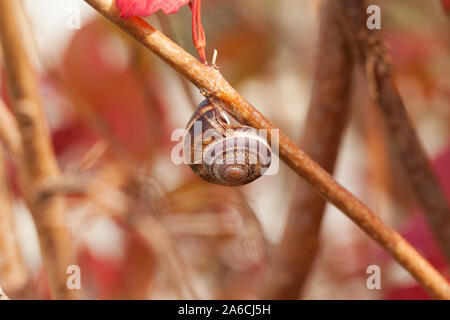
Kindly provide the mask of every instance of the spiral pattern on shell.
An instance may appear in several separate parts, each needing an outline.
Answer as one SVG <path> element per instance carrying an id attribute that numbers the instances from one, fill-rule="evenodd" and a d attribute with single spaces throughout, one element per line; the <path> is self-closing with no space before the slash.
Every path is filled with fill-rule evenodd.
<path id="1" fill-rule="evenodd" d="M 249 183 L 260 177 L 269 168 L 271 161 L 271 149 L 265 137 L 260 135 L 257 129 L 246 126 L 232 126 L 225 113 L 206 98 L 196 109 L 188 123 L 183 147 L 185 158 L 196 175 L 209 182 L 222 185 L 237 186 Z"/>

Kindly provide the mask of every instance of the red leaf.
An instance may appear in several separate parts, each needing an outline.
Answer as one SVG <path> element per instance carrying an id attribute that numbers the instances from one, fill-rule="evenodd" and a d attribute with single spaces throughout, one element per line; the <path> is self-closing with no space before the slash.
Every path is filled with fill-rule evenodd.
<path id="1" fill-rule="evenodd" d="M 441 3 L 444 10 L 447 14 L 450 14 L 450 0 L 441 0 Z"/>
<path id="2" fill-rule="evenodd" d="M 76 33 L 68 47 L 62 63 L 62 67 L 74 90 L 86 104 L 93 120 L 97 118 L 108 131 L 112 138 L 121 146 L 120 148 L 135 160 L 148 162 L 151 152 L 169 146 L 170 129 L 167 118 L 165 102 L 163 98 L 164 92 L 161 88 L 156 74 L 149 69 L 145 73 L 145 82 L 143 82 L 131 65 L 131 61 L 125 60 L 119 63 L 120 57 L 109 52 L 119 52 L 122 46 L 106 40 L 111 39 L 110 30 L 102 25 L 101 21 L 95 20 L 84 27 Z M 74 108 L 83 114 L 83 108 L 75 103 Z M 91 144 L 93 140 L 87 140 L 87 145 Z"/>
<path id="3" fill-rule="evenodd" d="M 116 0 L 116 5 L 120 12 L 121 17 L 127 19 L 132 17 L 136 15 L 141 16 L 147 16 L 154 13 L 161 8 L 164 14 L 169 14 L 177 12 L 181 6 L 187 4 L 191 0 Z"/>
<path id="4" fill-rule="evenodd" d="M 192 5 L 190 0 L 116 0 L 116 5 L 120 12 L 120 16 L 125 19 L 131 18 L 136 15 L 143 17 L 150 15 L 161 9 L 165 15 L 177 12 L 182 5 L 189 4 L 192 11 L 192 34 L 195 46 L 199 54 L 201 62 L 207 64 L 205 50 L 206 43 L 205 36 L 201 20 L 201 0 L 193 0 Z"/>

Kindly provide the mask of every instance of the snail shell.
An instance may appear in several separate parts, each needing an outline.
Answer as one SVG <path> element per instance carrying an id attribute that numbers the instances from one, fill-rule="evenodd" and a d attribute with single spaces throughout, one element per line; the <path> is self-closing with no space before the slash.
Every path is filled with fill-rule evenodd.
<path id="1" fill-rule="evenodd" d="M 206 181 L 217 184 L 231 186 L 237 186 L 249 183 L 262 176 L 271 164 L 271 149 L 265 137 L 260 135 L 256 129 L 246 126 L 233 126 L 224 112 L 217 106 L 212 103 L 209 99 L 205 99 L 196 109 L 187 125 L 183 145 L 184 155 L 194 173 Z"/>

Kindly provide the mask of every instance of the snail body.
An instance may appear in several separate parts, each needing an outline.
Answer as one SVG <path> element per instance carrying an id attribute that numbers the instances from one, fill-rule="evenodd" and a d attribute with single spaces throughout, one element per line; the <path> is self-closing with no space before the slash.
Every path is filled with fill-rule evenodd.
<path id="1" fill-rule="evenodd" d="M 212 103 L 209 99 L 205 99 L 195 110 L 187 125 L 183 146 L 185 158 L 196 175 L 209 182 L 222 185 L 237 186 L 249 183 L 260 177 L 271 164 L 271 149 L 265 137 L 261 136 L 256 129 L 246 126 L 231 125 L 227 115 L 217 106 Z"/>

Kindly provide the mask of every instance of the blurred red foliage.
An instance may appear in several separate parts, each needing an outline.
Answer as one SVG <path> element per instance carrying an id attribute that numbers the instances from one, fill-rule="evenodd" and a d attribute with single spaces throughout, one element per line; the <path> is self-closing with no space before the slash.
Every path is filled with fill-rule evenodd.
<path id="1" fill-rule="evenodd" d="M 435 267 L 445 275 L 449 267 L 436 241 L 422 212 L 413 212 L 413 219 L 409 221 L 407 226 L 403 229 L 402 236 L 409 242 Z M 386 298 L 395 300 L 412 299 L 432 299 L 422 287 L 417 284 L 407 284 L 405 285 L 395 285 L 386 292 Z M 435 171 L 447 197 L 450 201 L 450 146 L 443 153 L 434 160 L 433 165 Z M 449 278 L 448 273 L 446 278 Z"/>
<path id="2" fill-rule="evenodd" d="M 122 225 L 118 224 L 124 232 L 124 253 L 122 257 L 114 257 L 95 254 L 87 246 L 81 246 L 78 252 L 78 262 L 81 272 L 81 286 L 85 296 L 82 298 L 93 299 L 143 299 L 147 297 L 149 287 L 155 274 L 157 263 L 156 258 L 152 250 L 143 239 Z M 41 299 L 51 299 L 51 297 L 44 270 L 42 268 L 35 282 L 38 294 Z"/>
<path id="3" fill-rule="evenodd" d="M 187 4 L 191 0 L 117 0 L 116 4 L 120 12 L 122 18 L 130 18 L 136 15 L 141 16 L 146 16 L 154 13 L 161 8 L 164 14 L 169 14 L 177 12 L 181 6 Z"/>
<path id="4" fill-rule="evenodd" d="M 163 148 L 167 145 L 170 137 L 166 113 L 169 108 L 165 106 L 164 91 L 154 72 L 148 68 L 142 71 L 144 76 L 138 74 L 130 59 L 134 53 L 127 44 L 119 35 L 111 35 L 108 25 L 98 21 L 94 21 L 82 29 L 75 35 L 66 52 L 63 62 L 63 69 L 72 87 L 86 105 L 86 107 L 76 104 L 75 106 L 81 114 L 86 113 L 85 108 L 90 109 L 91 122 L 99 122 L 106 125 L 126 150 L 137 160 L 146 161 L 153 150 Z M 67 129 L 57 135 L 61 139 L 65 136 L 70 136 L 71 129 Z M 77 130 L 75 122 L 73 130 Z"/>
<path id="5" fill-rule="evenodd" d="M 441 0 L 441 3 L 444 9 L 447 14 L 450 14 L 450 0 Z"/>

